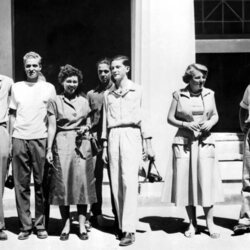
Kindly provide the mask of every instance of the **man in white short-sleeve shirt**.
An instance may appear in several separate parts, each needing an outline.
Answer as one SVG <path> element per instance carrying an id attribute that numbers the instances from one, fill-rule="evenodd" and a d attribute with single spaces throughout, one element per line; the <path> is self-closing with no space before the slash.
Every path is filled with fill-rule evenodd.
<path id="1" fill-rule="evenodd" d="M 47 234 L 44 223 L 44 197 L 42 185 L 45 161 L 47 141 L 47 107 L 49 100 L 54 99 L 56 95 L 55 89 L 53 85 L 45 81 L 40 80 L 41 62 L 41 56 L 34 52 L 29 52 L 24 57 L 24 69 L 27 77 L 27 81 L 21 81 L 14 84 L 12 89 L 10 105 L 10 130 L 12 137 L 12 161 L 16 198 L 17 211 L 21 227 L 18 239 L 23 240 L 28 238 L 32 231 L 33 225 L 30 210 L 30 182 L 31 172 L 33 172 L 34 185 L 35 189 L 35 218 L 34 227 L 37 233 L 37 237 L 41 239 L 47 238 Z"/>

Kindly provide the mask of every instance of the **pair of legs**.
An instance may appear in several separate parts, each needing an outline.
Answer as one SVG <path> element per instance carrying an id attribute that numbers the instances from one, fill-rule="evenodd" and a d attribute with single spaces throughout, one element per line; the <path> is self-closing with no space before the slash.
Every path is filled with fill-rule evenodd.
<path id="1" fill-rule="evenodd" d="M 102 191 L 103 179 L 104 163 L 102 159 L 102 155 L 100 152 L 94 159 L 95 170 L 94 173 L 96 181 L 95 180 L 96 194 L 97 198 L 97 202 L 92 205 L 91 207 L 91 211 L 94 217 L 96 218 L 98 223 L 101 223 L 98 221 L 98 217 L 102 215 Z M 117 226 L 118 222 L 117 215 L 114 202 L 113 193 L 111 184 L 110 173 L 110 169 L 108 165 L 107 167 L 108 175 L 110 183 L 110 193 L 111 199 L 112 211 L 115 217 L 115 223 Z"/>
<path id="2" fill-rule="evenodd" d="M 35 193 L 35 221 L 34 226 L 37 231 L 41 231 L 45 230 L 44 215 L 44 197 L 42 184 L 43 180 L 45 160 L 46 144 L 46 139 L 42 139 L 26 140 L 21 139 L 13 138 L 13 156 L 12 163 L 14 179 L 15 187 L 16 202 L 18 215 L 20 222 L 21 227 L 21 231 L 31 231 L 33 226 L 32 221 L 30 209 L 30 192 L 31 172 L 33 172 L 34 183 Z"/>
<path id="3" fill-rule="evenodd" d="M 112 128 L 110 131 L 108 141 L 108 148 L 110 168 L 111 183 L 112 187 L 117 214 L 118 218 L 119 228 L 123 233 L 120 244 L 122 247 L 133 243 L 135 240 L 134 234 L 136 230 L 137 218 L 137 205 L 138 183 L 138 171 L 141 159 L 142 159 L 142 146 L 140 129 L 131 127 L 121 127 L 117 128 Z"/>
<path id="4" fill-rule="evenodd" d="M 62 206 L 59 206 L 61 217 L 62 217 L 62 221 L 64 226 L 62 231 L 61 234 L 69 234 L 70 230 L 70 206 L 60 205 Z M 79 234 L 86 233 L 86 231 L 85 225 L 87 210 L 87 205 L 79 205 L 78 203 L 77 208 L 79 224 Z"/>
<path id="5" fill-rule="evenodd" d="M 6 127 L 2 125 L 0 125 L 0 136 L 1 140 L 0 145 L 0 240 L 7 239 L 7 235 L 2 231 L 4 229 L 5 225 L 4 219 L 3 202 L 3 196 L 5 180 L 7 170 L 7 166 L 9 154 L 8 149 L 9 151 L 9 136 Z"/>
<path id="6" fill-rule="evenodd" d="M 250 225 L 250 171 L 250 135 L 249 122 L 247 125 L 244 121 L 248 115 L 248 113 L 246 109 L 241 108 L 239 113 L 241 128 L 244 133 L 244 139 L 243 160 L 243 164 L 242 179 L 241 204 L 240 216 L 239 217 L 238 223 L 233 229 L 235 234 L 241 234 L 245 232 L 249 229 Z"/>
<path id="7" fill-rule="evenodd" d="M 197 226 L 196 211 L 196 207 L 191 205 L 185 207 L 188 215 L 189 221 L 189 226 L 186 232 L 185 231 L 185 236 L 190 237 L 192 237 L 196 232 L 197 234 Z M 203 207 L 204 212 L 206 220 L 207 227 L 209 232 L 209 235 L 214 238 L 218 238 L 219 236 L 219 235 L 216 231 L 215 225 L 213 219 L 213 206 L 209 206 L 211 207 Z"/>

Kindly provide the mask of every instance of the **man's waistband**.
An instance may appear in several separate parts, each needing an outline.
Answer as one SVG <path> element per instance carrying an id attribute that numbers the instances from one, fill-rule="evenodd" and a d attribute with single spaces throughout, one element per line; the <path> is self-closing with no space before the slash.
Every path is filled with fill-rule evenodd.
<path id="1" fill-rule="evenodd" d="M 125 124 L 127 125 L 119 125 L 110 127 L 109 130 L 117 128 L 135 128 L 139 129 L 141 128 L 137 125 L 133 124 L 128 125 L 130 124 Z"/>
<path id="2" fill-rule="evenodd" d="M 6 128 L 7 126 L 7 122 L 0 122 L 0 126 L 2 126 Z"/>

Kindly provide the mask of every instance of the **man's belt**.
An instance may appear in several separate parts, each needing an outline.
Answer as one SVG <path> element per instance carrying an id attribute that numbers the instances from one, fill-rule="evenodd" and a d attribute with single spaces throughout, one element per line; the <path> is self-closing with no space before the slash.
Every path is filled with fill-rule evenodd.
<path id="1" fill-rule="evenodd" d="M 0 122 L 0 126 L 2 126 L 6 128 L 7 126 L 7 122 L 2 122 L 1 124 Z"/>

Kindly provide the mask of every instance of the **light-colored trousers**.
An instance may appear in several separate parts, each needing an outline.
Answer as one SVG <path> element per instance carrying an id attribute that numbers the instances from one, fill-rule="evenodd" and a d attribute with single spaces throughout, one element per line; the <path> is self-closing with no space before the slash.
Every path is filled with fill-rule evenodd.
<path id="1" fill-rule="evenodd" d="M 110 167 L 111 184 L 113 189 L 114 199 L 118 217 L 119 227 L 123 232 L 135 232 L 136 228 L 137 218 L 137 206 L 138 184 L 138 171 L 142 156 L 142 141 L 140 129 L 131 127 L 121 127 L 117 128 L 111 128 L 108 139 L 108 148 Z"/>
<path id="2" fill-rule="evenodd" d="M 248 115 L 248 110 L 241 108 L 240 109 L 239 116 L 240 120 L 240 124 L 241 128 L 244 133 L 244 139 L 243 158 L 242 179 L 242 184 L 241 199 L 242 197 L 241 209 L 239 219 L 239 224 L 248 225 L 250 225 L 250 131 L 249 124 L 243 122 L 247 119 Z"/>
<path id="3" fill-rule="evenodd" d="M 8 159 L 9 153 L 9 135 L 7 130 L 4 126 L 0 126 L 0 169 L 0 231 L 3 227 L 4 229 L 4 221 L 3 202 L 3 194 L 5 181 L 7 166 Z"/>
<path id="4" fill-rule="evenodd" d="M 242 201 L 240 214 L 239 223 L 241 224 L 250 225 L 250 145 L 249 147 L 250 141 L 250 130 L 249 128 L 246 134 L 245 133 L 244 142 L 243 162 L 242 179 L 242 183 L 243 185 L 241 193 Z"/>

